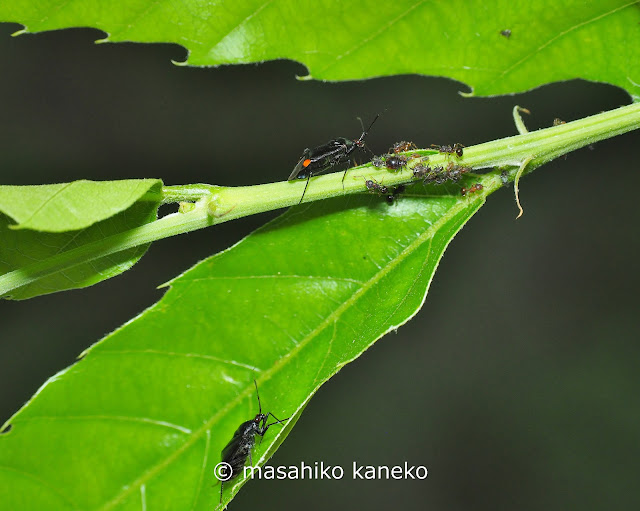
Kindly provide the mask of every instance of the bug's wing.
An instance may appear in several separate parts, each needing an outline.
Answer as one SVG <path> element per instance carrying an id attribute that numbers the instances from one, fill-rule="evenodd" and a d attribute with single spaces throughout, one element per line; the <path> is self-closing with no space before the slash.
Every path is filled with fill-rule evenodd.
<path id="1" fill-rule="evenodd" d="M 291 181 L 297 179 L 300 172 L 304 169 L 303 162 L 305 161 L 305 157 L 303 156 L 298 163 L 297 163 L 292 172 L 288 178 L 288 181 Z"/>
<path id="2" fill-rule="evenodd" d="M 221 455 L 223 461 L 231 458 L 238 449 L 240 444 L 241 436 L 235 434 L 234 436 L 223 449 Z"/>
<path id="3" fill-rule="evenodd" d="M 297 179 L 301 172 L 307 168 L 304 165 L 305 160 L 309 159 L 310 149 L 306 148 L 302 156 L 294 168 L 292 172 L 288 178 L 288 182 L 289 181 Z"/>
<path id="4" fill-rule="evenodd" d="M 233 439 L 223 450 L 222 455 L 222 461 L 228 464 L 231 468 L 231 473 L 230 478 L 235 478 L 242 470 L 250 453 L 253 446 L 253 437 L 249 443 L 246 438 L 239 436 Z"/>

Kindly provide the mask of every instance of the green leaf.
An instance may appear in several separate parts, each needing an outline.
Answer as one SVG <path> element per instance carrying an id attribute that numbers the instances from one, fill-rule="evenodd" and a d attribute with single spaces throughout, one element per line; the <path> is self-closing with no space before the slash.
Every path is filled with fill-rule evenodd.
<path id="1" fill-rule="evenodd" d="M 139 200 L 154 186 L 161 186 L 161 180 L 147 179 L 133 180 L 107 181 L 100 182 L 83 180 L 68 183 L 26 186 L 0 186 L 0 210 L 18 223 L 10 227 L 17 229 L 29 229 L 46 232 L 60 232 L 80 230 L 122 212 Z"/>
<path id="2" fill-rule="evenodd" d="M 15 229 L 12 219 L 0 213 L 0 276 L 15 271 L 16 278 L 25 284 L 13 290 L 6 298 L 23 299 L 63 290 L 86 287 L 124 272 L 139 260 L 148 248 L 148 244 L 139 246 L 103 257 L 88 259 L 70 268 L 51 266 L 51 261 L 63 257 L 63 253 L 129 230 L 155 220 L 160 199 L 161 182 L 157 180 L 131 180 L 115 182 L 92 183 L 84 181 L 76 184 L 19 187 L 13 186 L 0 187 L 0 207 L 18 221 L 23 222 L 20 226 L 29 228 Z M 64 230 L 79 225 L 87 227 L 65 232 L 37 232 L 30 228 L 41 228 L 45 230 Z M 45 276 L 41 278 L 37 263 L 46 261 L 48 265 Z M 135 201 L 143 197 L 146 193 L 150 193 L 149 200 Z M 114 200 L 114 205 L 110 207 L 109 200 Z M 69 215 L 69 220 L 65 222 L 65 215 Z"/>
<path id="3" fill-rule="evenodd" d="M 294 208 L 233 247 L 204 261 L 170 283 L 170 288 L 160 302 L 89 350 L 80 362 L 49 380 L 34 398 L 9 421 L 13 429 L 0 437 L 0 488 L 4 488 L 3 503 L 9 509 L 49 509 L 211 509 L 219 503 L 219 490 L 212 472 L 238 425 L 256 415 L 257 407 L 253 379 L 258 381 L 263 411 L 294 418 L 285 427 L 273 426 L 254 451 L 253 462 L 263 464 L 288 433 L 313 393 L 343 366 L 356 358 L 378 338 L 406 322 L 421 306 L 439 260 L 454 235 L 484 202 L 484 193 L 500 187 L 500 178 L 491 174 L 482 178 L 486 191 L 462 198 L 459 185 L 414 186 L 392 206 L 377 196 L 361 195 L 329 200 Z M 240 489 L 242 477 L 225 486 L 225 503 Z"/>
<path id="4" fill-rule="evenodd" d="M 470 85 L 475 95 L 494 95 L 524 91 L 550 82 L 580 78 L 614 84 L 625 89 L 636 99 L 640 96 L 640 61 L 638 57 L 640 12 L 635 1 L 617 0 L 552 2 L 548 1 L 516 2 L 505 0 L 440 1 L 422 2 L 399 0 L 392 2 L 363 1 L 346 3 L 339 0 L 302 3 L 290 0 L 227 2 L 169 1 L 101 2 L 94 0 L 72 0 L 62 3 L 51 0 L 25 0 L 0 4 L 0 19 L 21 23 L 31 32 L 85 26 L 98 28 L 108 33 L 107 41 L 174 42 L 189 50 L 188 64 L 201 66 L 244 63 L 286 58 L 300 62 L 308 68 L 311 77 L 326 80 L 349 80 L 409 73 L 450 77 Z M 510 37 L 501 34 L 504 30 L 510 30 Z"/>

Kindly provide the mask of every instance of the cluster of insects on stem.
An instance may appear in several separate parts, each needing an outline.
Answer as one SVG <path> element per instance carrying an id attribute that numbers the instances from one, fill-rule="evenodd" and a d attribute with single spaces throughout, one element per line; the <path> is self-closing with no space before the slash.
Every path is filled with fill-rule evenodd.
<path id="1" fill-rule="evenodd" d="M 306 183 L 299 204 L 304 199 L 311 177 L 325 172 L 343 163 L 350 162 L 351 155 L 359 148 L 366 148 L 364 140 L 375 122 L 380 117 L 378 113 L 366 130 L 362 127 L 362 133 L 358 139 L 352 140 L 342 137 L 335 138 L 324 144 L 311 149 L 307 148 L 289 176 L 288 181 L 305 179 Z M 434 183 L 439 184 L 449 181 L 458 181 L 462 175 L 473 170 L 469 167 L 457 165 L 450 161 L 446 167 L 442 166 L 429 167 L 428 163 L 429 157 L 415 153 L 408 156 L 400 154 L 419 149 L 413 142 L 401 141 L 394 144 L 384 156 L 375 156 L 370 162 L 377 168 L 385 168 L 392 172 L 403 171 L 412 159 L 419 162 L 412 168 L 414 178 L 422 178 L 425 183 Z M 388 203 L 392 204 L 397 197 L 405 191 L 405 185 L 389 187 L 373 179 L 365 179 L 365 185 L 369 191 L 385 197 Z M 459 159 L 463 157 L 464 147 L 460 142 L 449 145 L 430 145 L 440 153 L 455 157 Z M 461 189 L 461 194 L 465 195 L 482 189 L 482 185 L 478 184 L 470 187 Z M 343 183 L 348 171 L 348 167 L 344 172 L 342 179 Z"/>

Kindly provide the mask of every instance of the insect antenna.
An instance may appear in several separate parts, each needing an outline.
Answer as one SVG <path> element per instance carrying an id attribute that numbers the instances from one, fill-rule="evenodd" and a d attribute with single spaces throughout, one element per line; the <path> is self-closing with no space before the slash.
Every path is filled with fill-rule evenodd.
<path id="1" fill-rule="evenodd" d="M 356 147 L 362 147 L 366 149 L 373 155 L 373 152 L 365 145 L 363 141 L 365 137 L 368 133 L 373 125 L 377 120 L 381 116 L 379 112 L 366 130 L 365 130 L 361 117 L 357 117 L 361 125 L 363 132 L 357 140 L 353 142 L 352 151 Z M 346 177 L 347 173 L 349 169 L 348 168 L 343 172 L 342 184 L 344 190 L 344 181 Z"/>
<path id="2" fill-rule="evenodd" d="M 259 414 L 262 415 L 261 404 L 258 389 L 257 383 L 255 379 L 254 380 L 254 384 L 256 389 L 256 393 L 259 406 Z"/>
<path id="3" fill-rule="evenodd" d="M 368 130 L 364 130 L 363 124 L 361 119 L 359 116 L 358 118 L 363 128 L 363 132 L 357 141 L 356 140 L 356 145 L 361 146 L 361 143 L 363 146 L 363 140 L 364 138 L 368 133 L 373 125 L 377 120 L 380 116 L 380 113 L 378 113 L 367 129 Z"/>

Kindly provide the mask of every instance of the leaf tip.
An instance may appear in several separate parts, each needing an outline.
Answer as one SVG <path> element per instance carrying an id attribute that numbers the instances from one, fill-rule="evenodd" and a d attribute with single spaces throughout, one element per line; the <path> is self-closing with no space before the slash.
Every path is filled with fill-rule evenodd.
<path id="1" fill-rule="evenodd" d="M 98 39 L 95 42 L 94 40 L 94 44 L 102 44 L 111 42 L 110 39 L 110 35 L 109 33 L 105 33 L 105 37 Z"/>
<path id="2" fill-rule="evenodd" d="M 14 231 L 26 229 L 23 223 L 16 223 L 14 224 L 10 224 L 6 226 L 11 230 L 16 230 Z"/>
<path id="3" fill-rule="evenodd" d="M 300 81 L 308 81 L 313 80 L 313 77 L 307 68 L 307 74 L 305 75 L 295 75 L 296 79 Z"/>
<path id="4" fill-rule="evenodd" d="M 25 25 L 23 28 L 11 34 L 12 37 L 17 37 L 24 34 L 29 33 L 28 29 Z"/>
<path id="5" fill-rule="evenodd" d="M 188 58 L 183 61 L 179 61 L 171 59 L 171 63 L 177 66 L 181 67 L 185 67 L 189 65 L 188 62 Z"/>

